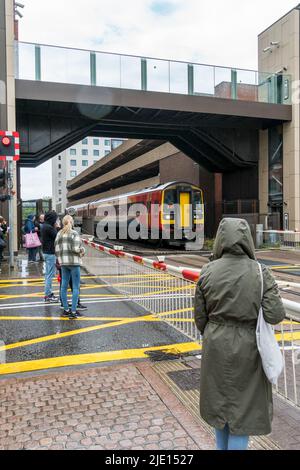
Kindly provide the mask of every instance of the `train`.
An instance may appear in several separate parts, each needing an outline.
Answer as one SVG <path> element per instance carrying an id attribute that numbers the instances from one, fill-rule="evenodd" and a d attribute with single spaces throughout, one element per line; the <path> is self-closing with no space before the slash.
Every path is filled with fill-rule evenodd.
<path id="1" fill-rule="evenodd" d="M 159 245 L 166 244 L 176 246 L 182 246 L 192 249 L 198 249 L 203 242 L 204 232 L 204 215 L 203 192 L 199 187 L 186 182 L 176 181 L 149 187 L 141 190 L 68 207 L 66 212 L 74 217 L 76 226 L 82 228 L 82 232 L 92 235 L 98 240 L 145 240 Z"/>

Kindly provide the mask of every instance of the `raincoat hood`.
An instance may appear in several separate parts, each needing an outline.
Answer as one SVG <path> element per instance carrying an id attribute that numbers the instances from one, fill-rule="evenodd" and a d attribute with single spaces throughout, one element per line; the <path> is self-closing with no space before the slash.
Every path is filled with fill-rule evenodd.
<path id="1" fill-rule="evenodd" d="M 56 212 L 54 211 L 49 211 L 45 216 L 45 223 L 50 225 L 53 226 L 54 226 L 57 221 L 58 216 Z"/>
<path id="2" fill-rule="evenodd" d="M 250 228 L 246 220 L 242 219 L 226 218 L 221 221 L 219 226 L 214 245 L 213 254 L 213 259 L 216 260 L 221 258 L 226 253 L 237 256 L 246 255 L 251 259 L 256 260 L 254 243 L 251 234 Z"/>
<path id="3" fill-rule="evenodd" d="M 29 220 L 30 222 L 34 222 L 33 221 L 35 217 L 35 215 L 31 214 L 32 215 L 28 215 L 27 220 Z"/>

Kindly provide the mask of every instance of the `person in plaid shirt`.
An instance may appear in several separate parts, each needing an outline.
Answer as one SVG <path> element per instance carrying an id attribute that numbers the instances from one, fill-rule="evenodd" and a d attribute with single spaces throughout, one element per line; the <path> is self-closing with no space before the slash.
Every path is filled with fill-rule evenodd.
<path id="1" fill-rule="evenodd" d="M 55 253 L 57 257 L 59 265 L 61 266 L 62 277 L 61 286 L 61 296 L 64 309 L 62 316 L 72 318 L 76 318 L 82 316 L 77 310 L 80 285 L 80 267 L 82 264 L 82 258 L 85 252 L 80 236 L 73 228 L 74 224 L 73 218 L 68 215 L 63 218 L 63 228 L 58 234 L 55 241 Z M 70 311 L 67 298 L 67 292 L 70 279 L 72 279 L 73 288 L 72 297 L 72 307 Z"/>

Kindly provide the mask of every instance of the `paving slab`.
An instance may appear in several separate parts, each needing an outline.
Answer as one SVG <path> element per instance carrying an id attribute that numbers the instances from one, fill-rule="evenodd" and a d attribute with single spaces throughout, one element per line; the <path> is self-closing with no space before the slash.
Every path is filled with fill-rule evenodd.
<path id="1" fill-rule="evenodd" d="M 1 382 L 0 387 L 0 450 L 19 450 L 23 449 L 38 450 L 90 449 L 107 450 L 194 450 L 214 449 L 214 439 L 186 409 L 162 381 L 149 364 L 144 363 L 94 368 L 82 371 L 66 371 L 44 376 L 19 379 L 8 379 Z"/>

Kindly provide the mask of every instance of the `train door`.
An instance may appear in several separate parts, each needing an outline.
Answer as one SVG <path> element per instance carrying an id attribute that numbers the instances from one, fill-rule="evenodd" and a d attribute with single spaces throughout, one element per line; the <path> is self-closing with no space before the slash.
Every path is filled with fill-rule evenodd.
<path id="1" fill-rule="evenodd" d="M 187 228 L 191 228 L 192 223 L 191 204 L 192 203 L 191 196 L 191 192 L 183 191 L 179 191 L 180 216 L 180 228 L 187 229 Z"/>

